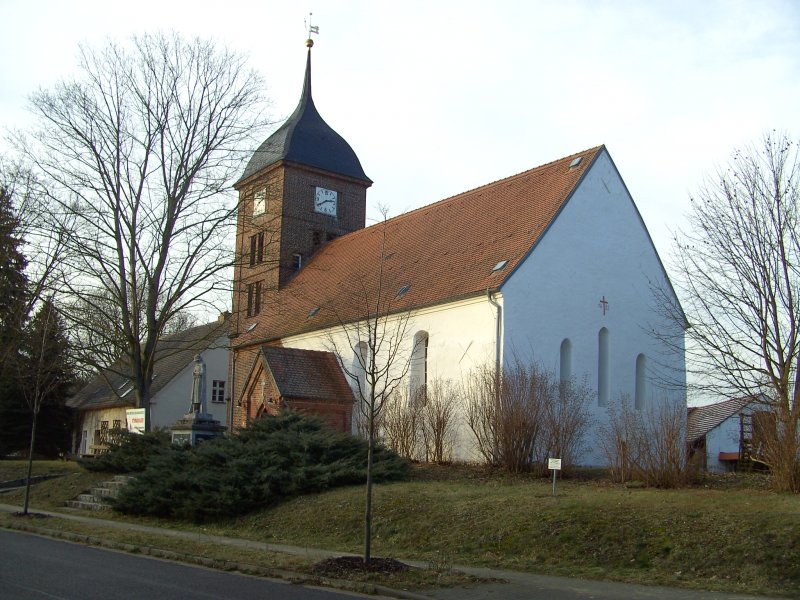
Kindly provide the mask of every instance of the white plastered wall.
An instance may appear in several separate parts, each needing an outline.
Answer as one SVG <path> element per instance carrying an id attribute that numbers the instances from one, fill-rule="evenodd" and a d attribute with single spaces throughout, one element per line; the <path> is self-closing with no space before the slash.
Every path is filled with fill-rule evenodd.
<path id="1" fill-rule="evenodd" d="M 723 472 L 731 470 L 734 463 L 719 461 L 719 454 L 722 452 L 739 452 L 740 448 L 740 437 L 741 427 L 739 414 L 738 412 L 725 420 L 706 434 L 706 467 L 708 471 L 715 472 Z M 745 412 L 752 412 L 749 408 Z"/>
<path id="2" fill-rule="evenodd" d="M 184 368 L 151 399 L 151 417 L 153 427 L 163 427 L 168 428 L 189 412 L 193 380 L 193 361 Z M 206 404 L 207 412 L 223 425 L 227 425 L 227 411 L 225 402 L 219 403 L 212 402 L 212 380 L 225 381 L 226 396 L 228 391 L 228 381 L 229 351 L 224 346 L 227 338 L 221 338 L 200 354 L 206 365 Z"/>
<path id="3" fill-rule="evenodd" d="M 494 364 L 496 331 L 496 310 L 484 296 L 474 298 L 414 311 L 409 320 L 403 344 L 404 348 L 396 363 L 399 369 L 405 360 L 410 360 L 414 337 L 417 332 L 424 331 L 428 333 L 428 384 L 435 379 L 444 382 L 460 383 L 472 370 Z M 352 365 L 353 353 L 348 351 L 349 342 L 341 326 L 329 329 L 283 339 L 283 345 L 287 347 L 326 351 L 339 350 L 341 360 L 348 366 Z M 459 460 L 477 460 L 472 436 L 462 418 L 459 418 L 456 443 L 455 458 Z M 389 320 L 386 331 L 392 331 L 393 321 Z M 356 341 L 351 332 L 351 340 Z"/>
<path id="4" fill-rule="evenodd" d="M 592 423 L 581 457 L 584 465 L 606 464 L 599 437 L 607 418 L 607 408 L 598 406 L 598 338 L 601 327 L 609 331 L 610 404 L 626 395 L 634 402 L 637 355 L 645 354 L 647 367 L 645 410 L 664 400 L 685 407 L 685 380 L 682 327 L 662 317 L 652 284 L 668 289 L 663 270 L 645 227 L 625 186 L 607 152 L 601 152 L 561 212 L 530 254 L 502 288 L 505 303 L 504 328 L 505 332 L 504 357 L 506 361 L 513 357 L 534 362 L 558 375 L 561 343 L 567 337 L 572 347 L 572 372 L 579 382 L 584 378 L 595 394 L 591 403 Z M 654 335 L 653 331 L 669 336 L 681 346 L 676 351 Z M 601 302 L 604 298 L 608 302 L 605 314 Z"/>

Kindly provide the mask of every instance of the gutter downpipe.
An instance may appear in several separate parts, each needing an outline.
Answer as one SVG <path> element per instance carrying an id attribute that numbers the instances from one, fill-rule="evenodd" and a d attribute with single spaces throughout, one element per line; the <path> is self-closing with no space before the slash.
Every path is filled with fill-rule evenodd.
<path id="1" fill-rule="evenodd" d="M 493 297 L 491 289 L 487 287 L 487 299 L 490 304 L 496 308 L 495 357 L 494 384 L 494 397 L 495 407 L 498 412 L 500 407 L 501 393 L 500 387 L 501 381 L 501 352 L 502 318 L 502 307 Z M 498 441 L 495 437 L 494 444 L 494 462 L 498 461 L 500 455 Z"/>
<path id="2" fill-rule="evenodd" d="M 493 298 L 493 294 L 490 288 L 487 288 L 487 299 L 491 305 L 495 307 L 496 311 L 495 354 L 495 370 L 494 375 L 495 401 L 498 406 L 500 402 L 500 385 L 501 363 L 501 348 L 502 326 L 502 306 Z"/>
<path id="3" fill-rule="evenodd" d="M 502 306 L 493 298 L 493 294 L 490 288 L 487 288 L 487 298 L 490 304 L 494 306 L 496 310 L 496 314 L 495 318 L 496 322 L 495 357 L 495 376 L 496 380 L 499 380 L 499 376 L 501 363 L 501 336 L 502 332 L 501 327 L 502 323 L 501 319 L 502 313 Z"/>

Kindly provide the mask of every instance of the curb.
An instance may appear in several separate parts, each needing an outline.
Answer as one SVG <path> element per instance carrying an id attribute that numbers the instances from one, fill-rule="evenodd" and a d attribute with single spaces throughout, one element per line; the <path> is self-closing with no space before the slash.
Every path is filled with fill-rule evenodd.
<path id="1" fill-rule="evenodd" d="M 195 565 L 226 572 L 237 572 L 245 575 L 283 580 L 292 584 L 324 587 L 372 595 L 380 595 L 410 600 L 431 600 L 430 596 L 423 595 L 412 592 L 387 587 L 376 584 L 333 579 L 249 564 L 215 559 L 148 546 L 142 546 L 111 541 L 93 536 L 35 526 L 22 523 L 0 525 L 0 529 L 14 530 L 77 543 L 160 559 Z"/>

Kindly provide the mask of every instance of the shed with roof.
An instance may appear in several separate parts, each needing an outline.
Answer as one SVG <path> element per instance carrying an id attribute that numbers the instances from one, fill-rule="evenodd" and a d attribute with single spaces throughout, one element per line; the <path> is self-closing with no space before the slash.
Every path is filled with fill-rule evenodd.
<path id="1" fill-rule="evenodd" d="M 735 470 L 746 457 L 746 449 L 752 437 L 752 414 L 760 405 L 758 400 L 749 396 L 745 396 L 700 406 L 689 407 L 687 411 L 687 443 L 689 450 L 689 457 L 692 463 L 705 470 L 713 472 L 722 472 Z"/>

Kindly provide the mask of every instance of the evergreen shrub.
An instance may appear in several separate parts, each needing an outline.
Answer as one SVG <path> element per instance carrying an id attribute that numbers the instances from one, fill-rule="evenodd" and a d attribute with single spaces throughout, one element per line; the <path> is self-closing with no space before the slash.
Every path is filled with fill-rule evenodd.
<path id="1" fill-rule="evenodd" d="M 113 505 L 123 513 L 164 517 L 199 522 L 238 516 L 268 506 L 288 497 L 366 481 L 367 442 L 350 435 L 333 431 L 317 419 L 291 412 L 274 417 L 263 417 L 234 435 L 205 442 L 194 448 L 176 446 L 153 456 L 146 470 L 126 487 Z M 376 482 L 406 478 L 410 464 L 391 451 L 378 446 L 373 457 L 373 477 Z"/>
<path id="2" fill-rule="evenodd" d="M 78 462 L 88 470 L 121 474 L 130 473 L 138 473 L 144 471 L 153 457 L 169 451 L 171 446 L 171 437 L 169 432 L 162 429 L 143 434 L 137 434 L 126 431 L 115 431 L 109 440 L 107 452 L 88 459 L 82 459 Z"/>

